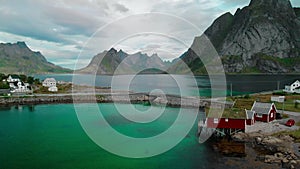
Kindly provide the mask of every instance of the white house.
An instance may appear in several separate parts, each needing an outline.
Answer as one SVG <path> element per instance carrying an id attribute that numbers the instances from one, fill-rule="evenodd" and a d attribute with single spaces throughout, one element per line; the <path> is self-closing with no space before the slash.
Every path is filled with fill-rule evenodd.
<path id="1" fill-rule="evenodd" d="M 58 88 L 56 86 L 57 83 L 55 79 L 53 78 L 47 78 L 43 81 L 42 85 L 45 87 L 48 87 L 48 91 L 53 92 L 57 92 L 58 90 Z"/>
<path id="2" fill-rule="evenodd" d="M 55 86 L 52 86 L 48 88 L 48 91 L 53 92 L 57 92 L 58 90 L 59 89 Z"/>
<path id="3" fill-rule="evenodd" d="M 296 81 L 292 84 L 290 85 L 286 85 L 284 90 L 282 91 L 289 93 L 300 93 L 300 81 L 298 80 Z"/>
<path id="4" fill-rule="evenodd" d="M 10 83 L 11 93 L 27 93 L 31 91 L 30 86 L 28 83 L 24 83 L 21 81 L 14 81 L 16 82 L 12 82 Z"/>
<path id="5" fill-rule="evenodd" d="M 18 76 L 16 75 L 11 75 L 7 78 L 7 82 L 11 83 L 14 82 L 19 82 L 20 80 Z"/>
<path id="6" fill-rule="evenodd" d="M 53 78 L 47 78 L 43 81 L 42 85 L 45 87 L 54 87 L 52 86 L 56 87 L 56 80 Z"/>

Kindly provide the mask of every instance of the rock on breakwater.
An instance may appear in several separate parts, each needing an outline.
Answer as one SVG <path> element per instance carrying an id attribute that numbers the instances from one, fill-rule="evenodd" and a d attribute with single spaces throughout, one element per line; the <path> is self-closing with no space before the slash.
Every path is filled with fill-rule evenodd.
<path id="1" fill-rule="evenodd" d="M 273 136 L 260 133 L 252 133 L 248 134 L 244 133 L 238 133 L 233 136 L 234 141 L 250 143 L 252 144 L 254 148 L 259 149 L 262 153 L 261 155 L 257 156 L 257 160 L 264 161 L 262 162 L 273 164 L 277 164 L 282 167 L 285 168 L 300 168 L 300 158 L 297 156 L 295 151 L 299 151 L 300 150 L 295 150 L 293 146 L 294 144 L 294 140 L 291 136 L 285 135 Z"/>

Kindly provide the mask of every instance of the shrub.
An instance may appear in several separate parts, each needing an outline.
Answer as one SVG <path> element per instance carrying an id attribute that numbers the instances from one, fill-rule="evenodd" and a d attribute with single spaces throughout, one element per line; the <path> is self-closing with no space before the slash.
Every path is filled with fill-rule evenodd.
<path id="1" fill-rule="evenodd" d="M 289 117 L 289 115 L 284 113 L 282 115 L 283 120 L 284 119 L 290 118 Z"/>

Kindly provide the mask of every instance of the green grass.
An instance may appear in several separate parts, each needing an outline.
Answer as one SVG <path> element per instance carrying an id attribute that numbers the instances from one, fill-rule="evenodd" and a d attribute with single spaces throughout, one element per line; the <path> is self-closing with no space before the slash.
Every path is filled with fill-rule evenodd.
<path id="1" fill-rule="evenodd" d="M 294 100 L 286 100 L 284 104 L 284 105 L 282 104 L 284 103 L 275 103 L 277 109 L 282 110 L 283 110 L 283 107 L 284 107 L 284 110 L 289 111 L 296 112 L 300 112 L 300 105 L 297 107 L 295 107 L 295 105 Z"/>
<path id="2" fill-rule="evenodd" d="M 300 129 L 292 131 L 285 131 L 273 134 L 275 135 L 273 136 L 288 135 L 295 139 L 295 142 L 300 143 Z"/>
<path id="3" fill-rule="evenodd" d="M 271 96 L 275 96 L 271 94 L 258 94 L 256 95 L 250 95 L 252 96 L 247 95 L 238 97 L 227 97 L 226 101 L 235 101 L 234 107 L 230 109 L 225 109 L 223 114 L 222 115 L 223 118 L 234 118 L 236 119 L 245 118 L 245 109 L 250 110 L 251 110 L 252 106 L 255 101 L 257 101 L 265 103 L 271 103 Z M 300 104 L 296 105 L 295 106 L 294 100 L 300 100 L 300 95 L 298 94 L 287 94 L 285 104 L 284 102 L 284 110 L 288 111 L 299 112 L 300 114 Z M 216 108 L 216 110 L 212 110 L 213 113 L 209 114 L 210 117 L 220 117 L 219 113 Z M 275 105 L 278 110 L 282 110 L 283 106 L 283 104 L 281 103 L 275 103 Z M 289 116 L 285 114 L 283 114 L 283 118 L 289 118 Z M 208 109 L 205 111 L 208 112 Z"/>
<path id="4" fill-rule="evenodd" d="M 282 118 L 285 119 L 289 118 L 289 115 L 287 114 L 282 114 Z"/>
<path id="5" fill-rule="evenodd" d="M 66 93 L 71 92 L 72 88 L 72 85 L 70 84 L 59 84 L 58 86 L 57 84 L 58 92 L 52 92 L 48 91 L 48 87 L 45 87 L 40 85 L 39 88 L 40 89 L 35 90 L 34 93 L 41 94 L 46 94 L 61 93 Z"/>
<path id="6" fill-rule="evenodd" d="M 224 109 L 223 113 L 222 111 L 221 113 L 221 109 L 215 108 L 209 108 L 211 109 L 206 109 L 207 117 L 214 118 L 222 117 L 223 118 L 240 119 L 245 119 L 246 117 L 245 110 L 243 109 L 236 108 L 228 109 Z"/>
<path id="7" fill-rule="evenodd" d="M 280 58 L 272 56 L 269 56 L 264 54 L 260 54 L 258 55 L 261 59 L 268 60 L 281 64 L 279 65 L 282 65 L 287 67 L 291 67 L 299 63 L 300 63 L 300 59 L 299 57 L 289 58 Z"/>
<path id="8" fill-rule="evenodd" d="M 300 104 L 296 105 L 295 105 L 294 101 L 296 100 L 300 100 L 300 95 L 298 94 L 287 94 L 279 92 L 280 93 L 266 94 L 260 94 L 248 97 L 248 96 L 228 98 L 228 100 L 236 101 L 235 106 L 235 108 L 245 109 L 250 110 L 255 100 L 256 101 L 267 103 L 271 103 L 271 96 L 274 96 L 285 95 L 286 99 L 284 105 L 284 110 L 288 111 L 299 112 L 300 114 Z M 283 105 L 284 104 L 275 102 L 274 104 L 278 110 L 282 110 L 283 109 Z"/>
<path id="9" fill-rule="evenodd" d="M 261 71 L 256 67 L 245 67 L 242 71 L 241 73 L 261 73 Z"/>

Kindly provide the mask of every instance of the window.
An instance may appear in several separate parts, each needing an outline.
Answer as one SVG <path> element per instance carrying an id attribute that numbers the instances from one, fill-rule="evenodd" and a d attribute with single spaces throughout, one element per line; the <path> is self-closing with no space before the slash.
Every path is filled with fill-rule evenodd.
<path id="1" fill-rule="evenodd" d="M 273 118 L 273 113 L 271 113 L 271 118 Z"/>
<path id="2" fill-rule="evenodd" d="M 217 124 L 219 123 L 219 119 L 218 118 L 214 118 L 214 123 Z"/>
<path id="3" fill-rule="evenodd" d="M 262 114 L 257 114 L 258 119 L 259 118 L 262 118 Z"/>
<path id="4" fill-rule="evenodd" d="M 225 119 L 225 122 L 229 122 L 229 119 Z"/>

